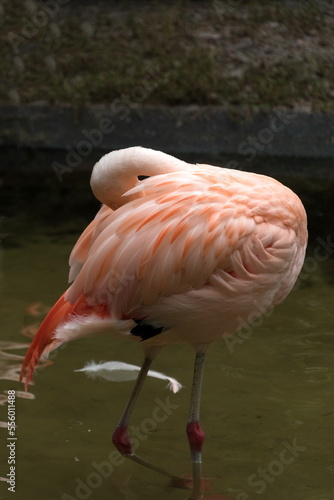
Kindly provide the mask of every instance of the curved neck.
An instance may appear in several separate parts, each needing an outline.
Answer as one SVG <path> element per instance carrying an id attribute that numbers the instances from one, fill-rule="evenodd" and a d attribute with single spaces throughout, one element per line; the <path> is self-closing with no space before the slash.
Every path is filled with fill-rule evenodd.
<path id="1" fill-rule="evenodd" d="M 92 190 L 96 198 L 113 209 L 117 208 L 129 201 L 129 197 L 125 199 L 122 195 L 137 184 L 138 180 L 138 176 L 151 176 L 176 171 L 186 170 L 191 166 L 185 162 L 167 154 L 157 151 L 140 147 L 132 147 L 126 149 L 115 151 L 107 154 L 100 159 L 94 167 L 90 181 Z"/>

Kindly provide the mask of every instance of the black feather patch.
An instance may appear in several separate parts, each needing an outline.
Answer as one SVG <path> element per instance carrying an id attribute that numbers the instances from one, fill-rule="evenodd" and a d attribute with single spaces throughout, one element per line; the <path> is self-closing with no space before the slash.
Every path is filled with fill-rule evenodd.
<path id="1" fill-rule="evenodd" d="M 166 327 L 162 326 L 157 327 L 147 323 L 145 321 L 141 320 L 133 319 L 137 324 L 130 332 L 132 334 L 141 338 L 141 342 L 149 339 L 159 334 L 167 329 Z"/>

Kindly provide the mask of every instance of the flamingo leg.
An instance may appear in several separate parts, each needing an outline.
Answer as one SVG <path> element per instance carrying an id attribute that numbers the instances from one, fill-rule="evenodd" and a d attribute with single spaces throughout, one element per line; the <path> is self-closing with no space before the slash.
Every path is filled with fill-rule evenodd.
<path id="1" fill-rule="evenodd" d="M 121 454 L 142 465 L 153 470 L 169 477 L 176 482 L 179 478 L 171 474 L 165 470 L 141 458 L 133 452 L 130 438 L 128 432 L 128 426 L 130 418 L 139 394 L 152 362 L 154 360 L 146 356 L 143 363 L 131 395 L 126 405 L 120 420 L 114 432 L 112 440 L 115 446 Z"/>
<path id="2" fill-rule="evenodd" d="M 205 352 L 196 352 L 193 381 L 190 404 L 190 409 L 188 421 L 186 429 L 190 448 L 192 466 L 193 484 L 193 489 L 192 494 L 189 500 L 200 500 L 203 495 L 201 486 L 202 468 L 202 454 L 201 452 L 204 439 L 204 433 L 201 428 L 199 419 L 200 413 L 200 405 L 204 364 L 205 356 Z"/>

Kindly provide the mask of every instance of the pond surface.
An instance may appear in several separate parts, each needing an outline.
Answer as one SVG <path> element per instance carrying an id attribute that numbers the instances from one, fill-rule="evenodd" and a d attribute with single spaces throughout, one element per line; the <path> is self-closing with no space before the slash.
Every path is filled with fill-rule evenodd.
<path id="1" fill-rule="evenodd" d="M 31 200 L 27 206 L 34 214 L 33 230 L 29 231 L 24 214 L 8 217 L 2 252 L 1 338 L 0 421 L 6 422 L 8 390 L 16 390 L 16 496 L 10 497 L 6 482 L 0 482 L 0 498 L 66 500 L 81 499 L 108 500 L 187 500 L 187 491 L 170 487 L 167 478 L 121 458 L 116 453 L 111 441 L 112 434 L 132 388 L 133 382 L 115 383 L 89 379 L 82 373 L 74 372 L 88 361 L 116 360 L 141 365 L 142 353 L 139 345 L 105 336 L 76 341 L 59 350 L 49 365 L 39 371 L 27 394 L 17 379 L 23 355 L 35 329 L 45 313 L 67 286 L 68 256 L 79 234 L 91 216 L 73 211 L 61 220 L 55 209 L 54 221 L 46 225 L 43 218 L 48 208 L 48 191 L 42 201 Z M 307 260 L 298 285 L 286 300 L 256 326 L 240 333 L 234 341 L 223 341 L 212 346 L 207 355 L 203 392 L 201 420 L 206 436 L 203 453 L 205 476 L 211 479 L 206 496 L 220 494 L 220 500 L 252 500 L 260 498 L 271 500 L 334 500 L 334 344 L 333 340 L 334 298 L 334 261 L 329 236 L 315 231 L 311 239 Z M 139 442 L 137 453 L 177 475 L 189 474 L 191 470 L 185 428 L 188 410 L 194 355 L 190 347 L 181 345 L 165 349 L 151 367 L 176 378 L 185 386 L 179 393 L 173 394 L 166 389 L 164 381 L 147 378 L 129 427 Z M 5 477 L 9 470 L 7 459 L 9 452 L 2 439 L 0 476 Z M 7 438 L 6 427 L 0 429 L 2 437 Z"/>

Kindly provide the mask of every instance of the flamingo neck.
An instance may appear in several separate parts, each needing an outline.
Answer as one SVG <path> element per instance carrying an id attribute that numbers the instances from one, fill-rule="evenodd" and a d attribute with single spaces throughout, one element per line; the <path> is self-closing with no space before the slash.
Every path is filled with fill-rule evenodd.
<path id="1" fill-rule="evenodd" d="M 175 171 L 180 171 L 188 169 L 189 165 L 185 162 L 167 154 L 157 151 L 137 146 L 108 153 L 99 160 L 94 167 L 90 182 L 92 190 L 96 198 L 113 209 L 116 209 L 130 200 L 128 199 L 121 196 L 138 183 L 138 176 L 150 176 L 162 174 Z"/>

